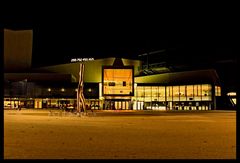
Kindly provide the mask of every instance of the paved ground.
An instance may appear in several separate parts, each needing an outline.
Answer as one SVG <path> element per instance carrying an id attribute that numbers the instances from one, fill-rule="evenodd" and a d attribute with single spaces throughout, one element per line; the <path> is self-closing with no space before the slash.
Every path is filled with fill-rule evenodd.
<path id="1" fill-rule="evenodd" d="M 54 112 L 51 117 L 48 110 L 24 110 L 20 111 L 4 110 L 4 155 L 5 159 L 236 159 L 236 111 L 208 111 L 188 112 L 184 111 L 180 112 L 119 112 L 113 111 L 97 112 L 95 116 L 76 117 L 75 115 Z"/>

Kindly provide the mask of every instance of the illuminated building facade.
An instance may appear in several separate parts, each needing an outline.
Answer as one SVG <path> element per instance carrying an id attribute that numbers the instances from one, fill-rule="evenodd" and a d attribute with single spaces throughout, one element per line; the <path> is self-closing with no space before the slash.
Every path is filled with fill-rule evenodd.
<path id="1" fill-rule="evenodd" d="M 83 93 L 86 99 L 86 103 L 91 109 L 110 110 L 212 110 L 217 108 L 218 97 L 221 97 L 221 85 L 216 71 L 212 69 L 204 70 L 177 72 L 172 72 L 165 67 L 160 68 L 161 73 L 148 74 L 144 74 L 143 62 L 139 60 L 124 59 L 116 58 L 93 59 L 85 61 L 49 66 L 38 68 L 33 68 L 24 64 L 23 71 L 18 71 L 22 65 L 13 70 L 6 65 L 8 61 L 12 63 L 12 59 L 5 49 L 4 58 L 5 56 L 4 91 L 4 108 L 16 108 L 20 107 L 31 108 L 59 108 L 66 107 L 70 109 L 76 108 L 77 89 L 79 74 L 79 64 L 84 63 L 85 68 L 83 77 L 84 87 Z M 24 44 L 24 48 L 18 47 L 18 54 L 26 48 Z M 4 48 L 9 50 L 10 46 L 6 43 Z M 29 52 L 25 58 L 28 59 Z M 29 37 L 27 37 L 27 42 L 29 42 Z M 6 30 L 4 34 L 10 31 Z M 32 64 L 28 61 L 28 65 Z M 25 53 L 20 54 L 25 55 Z"/>
<path id="2" fill-rule="evenodd" d="M 83 63 L 85 64 L 84 81 L 84 94 L 87 105 L 94 109 L 103 109 L 110 110 L 114 109 L 127 110 L 205 110 L 216 109 L 216 98 L 221 95 L 221 87 L 215 70 L 205 70 L 178 72 L 170 72 L 159 74 L 141 76 L 141 61 L 134 60 L 122 59 L 124 66 L 114 66 L 115 58 L 106 58 Z M 75 108 L 76 106 L 76 93 L 78 74 L 79 62 L 45 67 L 34 69 L 34 73 L 23 73 L 17 74 L 9 73 L 5 73 L 5 79 L 11 83 L 5 85 L 5 101 L 6 105 L 11 101 L 19 106 L 22 101 L 25 107 L 34 108 L 58 108 L 64 105 Z"/>

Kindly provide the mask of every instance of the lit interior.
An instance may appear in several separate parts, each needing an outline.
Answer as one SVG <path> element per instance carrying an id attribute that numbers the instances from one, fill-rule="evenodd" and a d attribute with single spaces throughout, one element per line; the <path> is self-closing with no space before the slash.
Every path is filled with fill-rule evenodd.
<path id="1" fill-rule="evenodd" d="M 104 78 L 103 76 L 104 82 L 104 89 L 103 91 L 105 95 L 129 95 L 133 93 L 133 76 L 132 69 L 104 69 Z"/>

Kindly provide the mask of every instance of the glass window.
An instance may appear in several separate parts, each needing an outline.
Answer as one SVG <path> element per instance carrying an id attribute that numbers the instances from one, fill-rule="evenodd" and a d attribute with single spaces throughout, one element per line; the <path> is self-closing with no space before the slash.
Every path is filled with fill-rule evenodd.
<path id="1" fill-rule="evenodd" d="M 137 89 L 136 94 L 137 97 L 136 98 L 137 101 L 144 101 L 144 87 L 142 86 L 137 86 L 136 91 Z"/>
<path id="2" fill-rule="evenodd" d="M 151 87 L 147 86 L 145 88 L 145 101 L 151 101 L 151 96 L 152 98 L 151 94 L 152 96 L 151 92 L 152 93 Z"/>
<path id="3" fill-rule="evenodd" d="M 198 96 L 198 85 L 194 85 L 194 89 L 193 93 L 194 97 Z"/>
<path id="4" fill-rule="evenodd" d="M 165 101 L 165 86 L 161 86 L 160 85 L 158 94 L 159 96 L 159 101 Z"/>
<path id="5" fill-rule="evenodd" d="M 145 87 L 145 97 L 151 97 L 151 87 Z"/>
<path id="6" fill-rule="evenodd" d="M 221 88 L 222 87 L 218 86 L 218 96 L 221 96 Z"/>
<path id="7" fill-rule="evenodd" d="M 194 89 L 193 85 L 187 85 L 186 89 L 187 93 L 187 101 L 193 101 L 193 89 Z"/>
<path id="8" fill-rule="evenodd" d="M 126 104 L 126 108 L 124 109 L 129 109 L 129 102 L 125 102 Z"/>
<path id="9" fill-rule="evenodd" d="M 187 90 L 186 88 L 187 92 L 187 97 L 193 97 L 193 85 L 187 85 Z"/>
<path id="10" fill-rule="evenodd" d="M 137 89 L 137 97 L 144 97 L 144 87 L 140 86 L 138 86 Z"/>
<path id="11" fill-rule="evenodd" d="M 221 96 L 221 87 L 219 86 L 215 86 L 215 96 Z"/>
<path id="12" fill-rule="evenodd" d="M 172 101 L 172 86 L 167 86 L 166 89 L 167 101 Z"/>
<path id="13" fill-rule="evenodd" d="M 186 101 L 186 87 L 187 86 L 184 85 L 180 86 L 179 94 L 180 96 L 180 101 Z"/>
<path id="14" fill-rule="evenodd" d="M 207 100 L 208 101 L 212 100 L 211 99 L 211 85 L 209 84 L 202 84 L 202 100 L 205 101 Z"/>
<path id="15" fill-rule="evenodd" d="M 179 92 L 180 94 L 179 90 L 179 86 L 173 86 L 173 101 L 179 101 Z"/>
<path id="16" fill-rule="evenodd" d="M 208 84 L 203 84 L 202 87 L 202 96 L 207 96 L 211 95 L 211 86 Z"/>
<path id="17" fill-rule="evenodd" d="M 158 87 L 154 87 L 153 85 L 152 90 L 152 98 L 154 101 L 158 101 Z"/>
<path id="18" fill-rule="evenodd" d="M 201 85 L 194 85 L 194 100 L 197 101 L 201 101 Z"/>
<path id="19" fill-rule="evenodd" d="M 152 87 L 152 96 L 154 97 L 158 97 L 158 87 Z"/>

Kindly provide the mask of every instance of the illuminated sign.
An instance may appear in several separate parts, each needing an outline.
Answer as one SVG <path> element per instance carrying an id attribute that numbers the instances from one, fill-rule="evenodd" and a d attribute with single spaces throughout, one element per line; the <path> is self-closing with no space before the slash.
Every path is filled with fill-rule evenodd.
<path id="1" fill-rule="evenodd" d="M 80 62 L 89 61 L 93 61 L 95 59 L 93 58 L 73 58 L 72 57 L 71 62 Z"/>
<path id="2" fill-rule="evenodd" d="M 102 85 L 103 91 L 103 95 L 125 95 L 132 96 L 134 95 L 133 91 L 134 91 L 134 84 L 133 78 L 134 80 L 133 73 L 133 67 L 126 66 L 122 68 L 118 68 L 108 67 L 104 66 L 106 67 L 103 67 L 103 87 Z"/>

